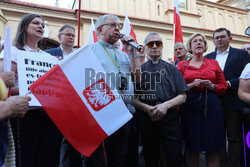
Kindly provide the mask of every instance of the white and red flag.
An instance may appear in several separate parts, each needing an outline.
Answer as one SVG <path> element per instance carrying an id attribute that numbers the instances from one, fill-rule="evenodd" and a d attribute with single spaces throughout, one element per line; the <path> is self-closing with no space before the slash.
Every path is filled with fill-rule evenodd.
<path id="1" fill-rule="evenodd" d="M 126 35 L 126 36 L 130 35 L 134 38 L 135 42 L 135 43 L 139 44 L 138 43 L 136 39 L 136 35 L 133 28 L 127 15 L 126 14 L 124 21 L 122 32 L 122 34 Z M 123 45 L 121 41 L 120 46 L 120 50 L 126 51 L 123 49 Z"/>
<path id="2" fill-rule="evenodd" d="M 91 19 L 91 24 L 90 28 L 89 33 L 87 44 L 92 44 L 98 41 L 98 39 L 96 33 L 94 22 L 92 17 Z"/>
<path id="3" fill-rule="evenodd" d="M 178 3 L 179 5 L 179 0 L 175 0 L 174 3 L 174 27 L 173 31 L 174 29 L 173 35 L 174 33 L 174 43 L 182 42 L 183 44 L 183 39 L 182 32 L 181 23 L 179 9 Z"/>
<path id="4" fill-rule="evenodd" d="M 29 88 L 34 95 L 42 105 L 46 112 L 69 142 L 81 153 L 86 156 L 90 156 L 105 138 L 112 134 L 132 118 L 132 116 L 122 100 L 113 95 L 120 95 L 116 89 L 112 90 L 110 89 L 110 85 L 105 82 L 105 72 L 89 45 L 86 46 L 79 49 L 74 52 L 68 57 L 55 66 L 32 84 Z M 104 75 L 98 75 L 101 73 Z"/>

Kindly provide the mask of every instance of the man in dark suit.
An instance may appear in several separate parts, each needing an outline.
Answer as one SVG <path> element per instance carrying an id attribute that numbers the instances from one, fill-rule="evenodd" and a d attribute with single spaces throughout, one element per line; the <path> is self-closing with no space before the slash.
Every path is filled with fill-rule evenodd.
<path id="1" fill-rule="evenodd" d="M 232 39 L 230 31 L 224 28 L 219 28 L 214 31 L 213 36 L 213 42 L 216 47 L 216 51 L 212 52 L 205 56 L 206 58 L 215 59 L 217 60 L 224 74 L 226 80 L 228 84 L 228 89 L 225 94 L 221 96 L 223 110 L 224 114 L 224 119 L 225 129 L 227 133 L 228 144 L 227 165 L 225 166 L 232 167 L 238 167 L 242 150 L 242 132 L 241 125 L 242 121 L 241 110 L 245 107 L 245 103 L 239 99 L 237 93 L 239 85 L 239 78 L 243 69 L 248 62 L 250 62 L 250 58 L 247 52 L 239 49 L 233 48 L 229 45 Z"/>
<path id="2" fill-rule="evenodd" d="M 46 50 L 45 51 L 54 56 L 59 57 L 57 58 L 61 59 L 73 52 L 74 50 L 73 48 L 75 40 L 75 28 L 69 24 L 65 24 L 65 25 L 61 27 L 59 31 L 58 38 L 61 44 L 59 47 Z"/>

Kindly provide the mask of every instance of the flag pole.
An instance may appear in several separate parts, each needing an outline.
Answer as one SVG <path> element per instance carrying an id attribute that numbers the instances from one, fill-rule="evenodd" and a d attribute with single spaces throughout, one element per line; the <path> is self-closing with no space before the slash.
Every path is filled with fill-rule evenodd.
<path id="1" fill-rule="evenodd" d="M 80 27 L 81 23 L 81 0 L 79 0 L 79 4 L 78 13 L 78 39 L 77 48 L 81 47 L 80 46 L 80 29 L 81 25 Z"/>
<path id="2" fill-rule="evenodd" d="M 173 61 L 175 61 L 174 49 L 175 41 L 175 28 L 176 24 L 175 26 L 176 21 L 175 18 L 176 18 L 175 13 L 175 2 L 174 0 L 174 3 L 173 7 L 174 5 L 173 12 L 173 49 L 172 47 L 173 51 L 172 54 L 173 52 Z"/>
<path id="3" fill-rule="evenodd" d="M 173 23 L 173 52 L 172 53 L 174 54 L 174 49 L 175 41 L 175 23 Z M 175 58 L 175 55 L 174 55 L 173 60 L 174 62 Z"/>

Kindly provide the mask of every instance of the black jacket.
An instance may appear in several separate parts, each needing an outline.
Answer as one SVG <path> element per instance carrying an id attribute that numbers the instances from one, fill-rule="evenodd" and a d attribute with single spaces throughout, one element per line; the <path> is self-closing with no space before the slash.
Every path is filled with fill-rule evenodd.
<path id="1" fill-rule="evenodd" d="M 250 62 L 250 57 L 246 51 L 230 47 L 228 57 L 226 61 L 225 67 L 223 71 L 226 81 L 229 81 L 231 85 L 223 96 L 223 101 L 225 106 L 230 109 L 235 110 L 241 109 L 245 107 L 245 103 L 238 98 L 238 93 L 239 82 L 239 78 L 246 64 Z M 210 59 L 214 59 L 216 58 L 216 54 L 217 50 L 206 55 L 205 57 Z"/>
<path id="2" fill-rule="evenodd" d="M 60 45 L 59 47 L 46 50 L 44 51 L 54 56 L 59 56 L 63 57 L 63 55 Z"/>

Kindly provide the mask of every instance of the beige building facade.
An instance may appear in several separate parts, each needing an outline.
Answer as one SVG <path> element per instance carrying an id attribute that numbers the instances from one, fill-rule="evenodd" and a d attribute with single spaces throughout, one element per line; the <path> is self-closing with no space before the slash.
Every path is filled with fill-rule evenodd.
<path id="1" fill-rule="evenodd" d="M 101 15 L 108 13 L 117 14 L 123 23 L 125 13 L 128 15 L 137 37 L 137 41 L 142 45 L 144 37 L 150 32 L 153 31 L 160 33 L 163 38 L 164 46 L 164 54 L 163 58 L 167 60 L 173 57 L 173 4 L 174 0 L 82 0 L 81 12 L 80 41 L 81 46 L 86 44 L 88 36 L 91 21 L 91 17 L 95 20 Z M 180 0 L 180 11 L 184 43 L 190 35 L 196 32 L 202 33 L 207 37 L 209 48 L 207 52 L 214 51 L 214 46 L 212 40 L 212 33 L 214 29 L 221 27 L 225 27 L 231 30 L 233 39 L 232 44 L 233 47 L 239 48 L 246 43 L 250 43 L 250 38 L 244 34 L 245 29 L 249 26 L 247 19 L 248 14 L 248 10 L 219 3 L 202 0 Z M 46 22 L 45 45 L 46 43 L 58 45 L 57 33 L 59 29 L 62 25 L 67 23 L 73 25 L 78 32 L 78 10 L 76 9 L 78 6 L 78 1 L 75 1 L 73 5 L 73 9 L 66 9 L 33 4 L 17 1 L 12 1 L 0 0 L 0 36 L 4 38 L 4 33 L 6 26 L 10 26 L 12 31 L 12 39 L 14 38 L 17 26 L 22 16 L 28 13 L 34 13 L 42 15 Z"/>
<path id="2" fill-rule="evenodd" d="M 218 0 L 218 2 L 222 4 L 229 5 L 231 6 L 240 8 L 245 9 L 248 11 L 247 18 L 247 24 L 250 25 L 250 0 Z"/>

